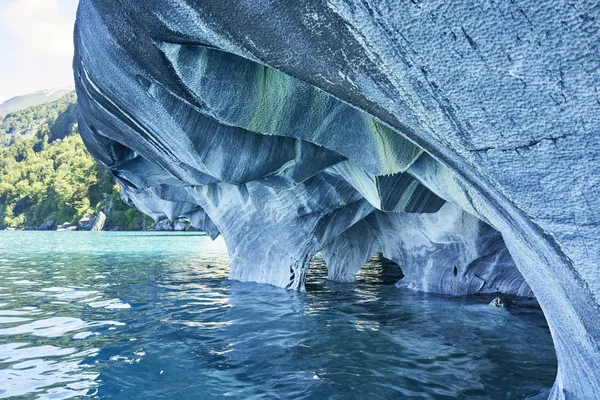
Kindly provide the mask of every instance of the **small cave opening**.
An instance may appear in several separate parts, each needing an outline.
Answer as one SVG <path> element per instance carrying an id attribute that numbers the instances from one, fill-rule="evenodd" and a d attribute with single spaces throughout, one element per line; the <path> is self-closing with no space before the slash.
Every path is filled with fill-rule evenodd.
<path id="1" fill-rule="evenodd" d="M 308 292 L 318 292 L 322 290 L 326 286 L 327 282 L 328 271 L 326 263 L 321 254 L 322 253 L 316 253 L 309 262 L 306 272 L 305 283 L 305 290 Z"/>
<path id="2" fill-rule="evenodd" d="M 357 272 L 356 277 L 357 282 L 366 283 L 376 285 L 393 285 L 404 278 L 404 274 L 400 266 L 396 262 L 384 257 L 382 253 L 377 253 L 368 260 L 362 268 Z"/>
<path id="3" fill-rule="evenodd" d="M 320 253 L 318 253 L 310 260 L 306 275 L 305 288 L 307 292 L 321 291 L 327 285 L 345 285 L 352 284 L 383 285 L 394 285 L 405 276 L 400 266 L 395 262 L 386 258 L 380 252 L 374 255 L 357 271 L 352 280 L 348 279 L 343 281 L 328 279 L 328 266 Z"/>

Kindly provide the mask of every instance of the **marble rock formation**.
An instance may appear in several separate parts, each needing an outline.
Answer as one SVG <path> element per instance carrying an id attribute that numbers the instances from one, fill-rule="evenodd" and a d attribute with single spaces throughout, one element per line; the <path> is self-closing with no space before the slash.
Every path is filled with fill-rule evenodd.
<path id="1" fill-rule="evenodd" d="M 232 279 L 262 282 L 302 291 L 308 262 L 319 251 L 328 265 L 330 279 L 348 281 L 373 253 L 379 252 L 399 264 L 405 275 L 399 286 L 446 294 L 494 292 L 522 295 L 534 294 L 545 313 L 555 344 L 560 368 L 550 398 L 593 399 L 600 391 L 600 44 L 598 3 L 593 1 L 447 2 L 443 1 L 303 0 L 273 2 L 259 0 L 211 1 L 189 0 L 81 0 L 76 24 L 74 69 L 79 100 L 81 136 L 92 153 L 121 183 L 123 198 L 157 220 L 183 218 L 212 237 L 222 235 L 229 250 Z"/>

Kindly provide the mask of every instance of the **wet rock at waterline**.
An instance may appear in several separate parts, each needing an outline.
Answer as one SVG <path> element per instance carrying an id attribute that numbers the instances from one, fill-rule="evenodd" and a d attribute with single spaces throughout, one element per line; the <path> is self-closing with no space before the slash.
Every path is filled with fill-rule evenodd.
<path id="1" fill-rule="evenodd" d="M 52 230 L 56 229 L 56 224 L 55 220 L 51 219 L 43 223 L 38 229 L 41 230 Z"/>
<path id="2" fill-rule="evenodd" d="M 107 218 L 103 211 L 99 211 L 95 219 L 93 226 L 92 225 L 91 231 L 102 231 L 104 228 Z"/>
<path id="3" fill-rule="evenodd" d="M 504 307 L 506 306 L 506 302 L 504 297 L 498 296 L 499 297 L 495 297 L 490 303 L 490 305 L 497 307 Z"/>
<path id="4" fill-rule="evenodd" d="M 231 259 L 230 277 L 302 290 L 309 259 L 320 250 L 329 265 L 331 279 L 348 280 L 375 251 L 400 264 L 407 278 L 401 286 L 452 294 L 491 292 L 526 294 L 533 292 L 545 312 L 555 343 L 560 368 L 551 398 L 590 399 L 600 392 L 600 195 L 600 96 L 598 8 L 595 2 L 567 3 L 524 1 L 519 3 L 471 2 L 450 5 L 444 2 L 298 1 L 259 4 L 255 1 L 188 2 L 81 0 L 78 14 L 74 67 L 80 106 L 80 131 L 89 150 L 121 183 L 123 198 L 155 219 L 187 218 L 195 228 L 225 239 Z"/>

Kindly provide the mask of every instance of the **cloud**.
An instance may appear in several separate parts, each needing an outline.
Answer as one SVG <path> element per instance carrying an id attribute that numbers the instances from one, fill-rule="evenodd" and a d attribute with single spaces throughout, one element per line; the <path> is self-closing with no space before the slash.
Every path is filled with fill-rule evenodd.
<path id="1" fill-rule="evenodd" d="M 6 32 L 15 40 L 18 47 L 24 47 L 31 52 L 39 54 L 66 55 L 71 56 L 73 52 L 73 41 L 72 37 L 73 21 L 60 14 L 59 0 L 18 0 L 0 12 L 0 20 Z"/>

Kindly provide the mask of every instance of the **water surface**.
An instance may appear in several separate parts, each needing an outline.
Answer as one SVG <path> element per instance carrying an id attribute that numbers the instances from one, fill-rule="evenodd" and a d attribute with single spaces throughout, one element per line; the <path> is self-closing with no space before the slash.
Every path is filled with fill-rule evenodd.
<path id="1" fill-rule="evenodd" d="M 360 273 L 356 284 L 326 282 L 326 267 L 317 256 L 313 262 L 307 280 L 307 293 L 291 292 L 265 285 L 227 281 L 228 261 L 224 243 L 198 234 L 91 232 L 1 232 L 0 237 L 0 398 L 31 399 L 58 399 L 80 397 L 103 399 L 246 399 L 261 398 L 328 399 L 377 399 L 400 398 L 431 399 L 521 399 L 546 395 L 556 375 L 556 361 L 548 329 L 541 310 L 528 308 L 499 309 L 488 305 L 491 296 L 476 296 L 455 298 L 396 289 L 393 284 L 399 275 L 396 270 L 373 260 Z"/>

